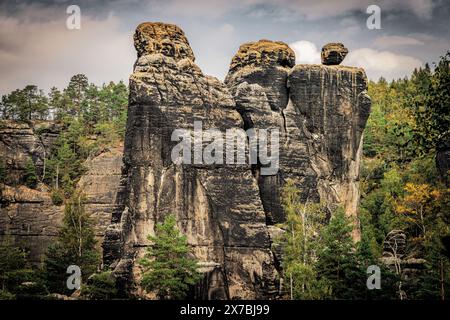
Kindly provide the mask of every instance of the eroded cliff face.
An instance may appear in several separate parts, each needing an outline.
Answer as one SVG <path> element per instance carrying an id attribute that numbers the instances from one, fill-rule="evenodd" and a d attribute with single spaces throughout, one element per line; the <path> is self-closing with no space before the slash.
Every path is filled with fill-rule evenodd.
<path id="1" fill-rule="evenodd" d="M 231 63 L 230 70 L 224 84 L 215 78 L 204 75 L 195 62 L 195 57 L 183 32 L 177 26 L 159 23 L 144 23 L 138 26 L 134 38 L 138 57 L 131 76 L 127 131 L 125 140 L 123 174 L 112 222 L 105 233 L 104 250 L 104 265 L 113 269 L 122 292 L 139 293 L 134 285 L 140 278 L 140 270 L 137 262 L 149 244 L 147 236 L 154 233 L 154 226 L 169 214 L 175 214 L 180 230 L 187 235 L 188 241 L 205 274 L 204 280 L 195 293 L 197 298 L 214 299 L 247 299 L 276 298 L 280 291 L 281 270 L 272 246 L 274 235 L 282 232 L 274 224 L 285 221 L 280 198 L 282 188 L 287 179 L 292 179 L 300 189 L 304 201 L 323 202 L 330 206 L 343 205 L 348 216 L 357 217 L 359 162 L 362 143 L 362 133 L 370 110 L 370 100 L 366 93 L 367 81 L 363 70 L 335 65 L 295 65 L 295 54 L 285 43 L 265 40 L 242 45 Z M 263 175 L 261 161 L 255 164 L 176 164 L 172 161 L 171 150 L 178 143 L 170 140 L 175 129 L 194 129 L 194 121 L 201 121 L 203 129 L 217 129 L 223 132 L 228 129 L 278 129 L 280 133 L 279 171 L 270 175 Z M 355 218 L 355 240 L 359 237 Z M 202 146 L 210 137 L 206 133 Z"/>
<path id="2" fill-rule="evenodd" d="M 42 177 L 44 169 L 44 158 L 49 155 L 61 130 L 60 126 L 56 123 L 51 121 L 35 121 L 27 123 L 12 121 L 0 121 L 0 156 L 6 167 L 6 184 L 0 185 L 0 243 L 7 241 L 29 251 L 31 263 L 41 264 L 43 255 L 49 245 L 55 241 L 64 216 L 64 205 L 57 206 L 52 203 L 50 188 L 42 183 L 38 183 L 36 189 L 31 189 L 23 185 L 23 178 L 27 161 L 32 160 L 36 167 L 38 179 Z M 86 210 L 94 218 L 97 238 L 101 245 L 104 232 L 111 220 L 111 214 L 116 205 L 116 196 L 121 174 L 122 156 L 122 146 L 118 145 L 88 159 L 84 164 L 87 170 L 78 183 L 78 188 L 83 191 L 86 196 Z"/>
<path id="3" fill-rule="evenodd" d="M 225 81 L 236 102 L 236 108 L 242 116 L 247 126 L 257 128 L 278 128 L 282 133 L 280 139 L 280 169 L 276 175 L 257 175 L 261 197 L 267 217 L 267 224 L 283 223 L 284 217 L 280 197 L 282 188 L 286 179 L 292 179 L 301 191 L 303 201 L 323 202 L 328 206 L 344 206 L 347 215 L 355 218 L 354 238 L 359 239 L 357 220 L 359 165 L 362 148 L 362 135 L 370 110 L 370 99 L 367 95 L 367 80 L 363 69 L 334 65 L 294 65 L 295 55 L 288 46 L 282 43 L 263 40 L 242 45 L 232 61 L 230 70 Z"/>
<path id="4" fill-rule="evenodd" d="M 225 86 L 215 78 L 204 75 L 196 64 L 188 42 L 181 30 L 176 26 L 157 23 L 145 23 L 138 27 L 135 34 L 135 46 L 139 54 L 130 81 L 130 98 L 124 154 L 124 171 L 121 198 L 122 207 L 113 214 L 112 223 L 106 233 L 104 247 L 104 263 L 114 269 L 123 289 L 131 290 L 132 280 L 139 277 L 139 267 L 135 260 L 142 256 L 148 243 L 147 236 L 153 234 L 155 223 L 163 221 L 166 215 L 173 214 L 177 217 L 178 225 L 182 232 L 187 235 L 188 241 L 206 274 L 204 286 L 196 293 L 198 297 L 211 299 L 238 298 L 270 298 L 277 292 L 277 276 L 264 214 L 257 183 L 252 174 L 250 165 L 237 165 L 173 164 L 171 157 L 171 148 L 177 143 L 171 141 L 171 134 L 176 129 L 193 129 L 194 121 L 201 121 L 204 130 L 216 128 L 223 132 L 228 129 L 244 127 L 243 120 L 235 109 L 235 103 Z"/>

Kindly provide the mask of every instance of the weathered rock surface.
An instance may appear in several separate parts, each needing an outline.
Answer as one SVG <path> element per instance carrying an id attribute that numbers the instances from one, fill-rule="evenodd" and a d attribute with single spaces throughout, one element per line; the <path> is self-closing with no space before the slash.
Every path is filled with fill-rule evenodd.
<path id="1" fill-rule="evenodd" d="M 5 161 L 7 174 L 7 185 L 0 185 L 0 243 L 6 240 L 29 251 L 31 262 L 38 264 L 42 261 L 42 256 L 49 244 L 55 241 L 63 218 L 64 206 L 57 206 L 53 205 L 49 188 L 40 183 L 36 189 L 31 189 L 21 184 L 25 166 L 27 159 L 33 159 L 39 177 L 42 172 L 45 152 L 49 153 L 59 133 L 60 127 L 54 122 L 40 122 L 22 123 L 11 121 L 0 121 L 0 158 Z M 83 190 L 87 198 L 86 209 L 94 218 L 99 244 L 101 244 L 104 232 L 111 219 L 111 214 L 115 206 L 115 199 L 121 175 L 122 154 L 122 146 L 103 151 L 100 155 L 86 161 L 87 173 L 80 179 L 78 187 Z"/>
<path id="2" fill-rule="evenodd" d="M 295 65 L 295 53 L 284 43 L 265 40 L 243 44 L 233 58 L 225 83 L 204 74 L 196 64 L 194 54 L 182 30 L 174 25 L 159 23 L 146 23 L 139 25 L 134 36 L 137 58 L 129 83 L 130 92 L 127 129 L 123 154 L 121 146 L 107 150 L 86 162 L 87 172 L 78 183 L 87 196 L 86 208 L 96 218 L 98 237 L 105 235 L 102 247 L 105 267 L 113 269 L 122 293 L 140 293 L 135 285 L 142 273 L 137 262 L 149 244 L 147 236 L 154 233 L 154 226 L 169 214 L 175 214 L 180 229 L 186 236 L 194 254 L 199 261 L 204 278 L 195 289 L 194 297 L 204 299 L 261 299 L 276 298 L 282 290 L 280 286 L 282 250 L 273 240 L 285 232 L 276 225 L 285 220 L 281 199 L 282 188 L 289 178 L 300 188 L 303 201 L 322 202 L 330 208 L 342 206 L 348 216 L 355 218 L 354 238 L 358 240 L 357 206 L 359 198 L 358 183 L 363 130 L 370 110 L 366 76 L 362 69 L 338 65 L 346 55 L 346 49 L 340 46 L 327 46 L 324 65 Z M 31 157 L 41 175 L 44 161 L 61 129 L 51 122 L 26 124 L 7 121 L 0 125 L 0 156 L 5 160 L 8 170 L 7 185 L 1 185 L 0 241 L 8 237 L 17 244 L 29 248 L 34 262 L 38 262 L 47 245 L 54 241 L 61 223 L 64 207 L 52 205 L 48 188 L 40 184 L 35 191 L 20 185 L 27 159 Z M 279 170 L 272 174 L 263 174 L 265 167 L 261 159 L 255 164 L 206 163 L 176 164 L 171 159 L 172 148 L 179 142 L 170 139 L 175 129 L 193 130 L 195 121 L 201 121 L 202 129 L 234 130 L 243 129 L 280 131 Z M 214 134 L 204 132 L 202 147 L 208 145 Z"/>
<path id="3" fill-rule="evenodd" d="M 341 205 L 345 208 L 347 215 L 356 218 L 356 211 L 359 198 L 358 184 L 362 134 L 370 109 L 370 99 L 367 95 L 367 81 L 363 69 L 340 66 L 306 65 L 293 65 L 293 54 L 290 48 L 277 42 L 270 46 L 265 39 L 260 46 L 261 41 L 243 45 L 233 59 L 230 70 L 225 81 L 235 99 L 237 109 L 242 116 L 247 126 L 261 129 L 278 128 L 282 133 L 280 139 L 280 171 L 275 175 L 257 175 L 261 197 L 269 224 L 281 223 L 284 218 L 280 196 L 284 182 L 288 179 L 294 180 L 302 193 L 303 200 L 315 202 L 322 201 L 332 206 Z M 249 53 L 253 56 L 267 56 L 264 60 L 257 60 L 249 66 L 235 61 L 256 60 L 245 57 L 248 47 L 254 49 Z M 355 225 L 354 237 L 359 238 L 358 229 Z M 265 53 L 254 54 L 258 49 Z M 291 57 L 288 59 L 281 59 L 277 57 Z M 272 52 L 266 48 L 275 48 Z"/>
<path id="4" fill-rule="evenodd" d="M 52 147 L 58 136 L 61 129 L 56 123 L 49 121 L 35 121 L 27 123 L 10 120 L 2 120 L 0 123 L 0 150 L 1 160 L 8 169 L 6 179 L 8 183 L 17 185 L 21 184 L 27 162 L 31 159 L 35 165 L 38 176 L 42 175 L 45 157 L 50 154 Z"/>
<path id="5" fill-rule="evenodd" d="M 339 65 L 344 59 L 348 53 L 348 49 L 344 47 L 345 46 L 341 43 L 329 43 L 324 46 L 323 47 L 321 53 L 321 58 L 322 64 L 327 65 Z"/>
<path id="6" fill-rule="evenodd" d="M 204 285 L 197 292 L 198 297 L 213 299 L 236 298 L 271 298 L 277 291 L 277 276 L 264 214 L 257 184 L 252 174 L 250 165 L 189 165 L 185 164 L 175 165 L 171 158 L 171 149 L 177 143 L 171 141 L 171 134 L 176 129 L 193 129 L 194 121 L 201 121 L 204 130 L 214 128 L 221 130 L 243 128 L 244 124 L 226 87 L 215 78 L 204 75 L 194 61 L 188 42 L 179 27 L 157 23 L 146 23 L 139 26 L 134 37 L 138 56 L 130 82 L 130 97 L 124 155 L 124 175 L 119 201 L 123 205 L 113 214 L 112 223 L 106 233 L 104 247 L 104 263 L 114 269 L 123 290 L 132 290 L 132 280 L 139 278 L 139 266 L 135 261 L 143 254 L 148 243 L 147 236 L 153 234 L 155 224 L 162 221 L 169 214 L 175 214 L 181 231 L 186 235 L 195 255 L 205 271 Z M 142 51 L 142 43 L 157 43 Z"/>
<path id="7" fill-rule="evenodd" d="M 186 235 L 195 255 L 200 261 L 205 276 L 196 293 L 196 298 L 215 299 L 227 298 L 234 299 L 275 298 L 280 290 L 279 285 L 281 251 L 272 243 L 273 237 L 282 233 L 274 224 L 285 221 L 280 198 L 282 187 L 287 179 L 293 179 L 301 190 L 304 201 L 325 202 L 331 206 L 343 205 L 348 216 L 357 217 L 359 164 L 362 134 L 370 109 L 370 100 L 366 93 L 367 81 L 363 69 L 335 66 L 307 65 L 294 66 L 295 57 L 293 51 L 284 43 L 265 40 L 242 45 L 232 61 L 224 84 L 212 77 L 204 75 L 194 61 L 193 53 L 182 31 L 177 26 L 158 23 L 145 23 L 138 26 L 134 38 L 138 56 L 130 82 L 130 96 L 126 137 L 125 141 L 123 177 L 117 200 L 118 205 L 105 236 L 104 249 L 104 261 L 117 275 L 121 291 L 134 291 L 133 284 L 139 280 L 141 270 L 136 262 L 149 244 L 146 235 L 154 233 L 154 226 L 170 213 L 175 214 L 180 229 Z M 271 175 L 262 175 L 262 164 L 174 164 L 170 156 L 172 147 L 177 143 L 170 140 L 174 129 L 193 129 L 195 121 L 201 121 L 204 129 L 216 128 L 223 132 L 227 129 L 278 129 L 281 133 L 279 171 Z M 357 223 L 355 223 L 355 238 L 358 238 Z"/>

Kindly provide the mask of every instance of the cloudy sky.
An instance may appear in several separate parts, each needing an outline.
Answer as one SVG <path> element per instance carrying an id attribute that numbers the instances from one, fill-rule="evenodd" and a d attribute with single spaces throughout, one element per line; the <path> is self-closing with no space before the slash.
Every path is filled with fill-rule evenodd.
<path id="1" fill-rule="evenodd" d="M 350 52 L 342 64 L 364 67 L 370 79 L 377 79 L 381 76 L 391 79 L 409 75 L 413 69 L 427 62 L 437 61 L 450 47 L 450 0 L 270 0 L 148 0 L 78 1 L 74 0 L 22 1 L 0 0 L 0 95 L 32 83 L 46 90 L 54 85 L 61 88 L 65 86 L 72 74 L 85 73 L 91 82 L 99 84 L 110 81 L 127 80 L 136 56 L 132 42 L 133 29 L 140 23 L 146 21 L 157 21 L 175 23 L 184 30 L 195 53 L 197 62 L 204 72 L 223 80 L 232 57 L 241 43 L 263 39 L 278 40 L 286 42 L 296 51 L 297 63 L 320 63 L 320 48 L 328 42 L 343 42 Z M 70 4 L 77 4 L 81 10 L 81 30 L 69 30 L 66 26 L 67 15 L 66 10 Z M 369 16 L 366 12 L 367 6 L 377 4 L 381 9 L 381 30 L 369 30 L 365 24 Z"/>

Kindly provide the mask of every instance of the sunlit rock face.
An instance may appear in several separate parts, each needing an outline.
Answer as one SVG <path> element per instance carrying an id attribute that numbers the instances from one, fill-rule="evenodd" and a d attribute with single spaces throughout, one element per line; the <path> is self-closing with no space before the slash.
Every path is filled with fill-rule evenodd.
<path id="1" fill-rule="evenodd" d="M 266 40 L 243 44 L 233 58 L 225 83 L 204 74 L 194 62 L 194 55 L 184 34 L 177 26 L 159 23 L 144 23 L 139 25 L 134 36 L 137 58 L 130 80 L 130 93 L 127 128 L 124 151 L 122 177 L 115 209 L 103 243 L 105 266 L 113 269 L 122 292 L 140 294 L 136 284 L 140 278 L 141 270 L 137 262 L 149 244 L 147 236 L 154 233 L 155 223 L 162 222 L 169 213 L 176 216 L 179 229 L 186 235 L 193 253 L 200 263 L 204 279 L 194 292 L 195 298 L 212 299 L 247 299 L 276 298 L 280 292 L 280 250 L 273 244 L 274 236 L 284 232 L 275 225 L 285 220 L 281 199 L 282 188 L 289 178 L 300 188 L 302 201 L 323 202 L 330 208 L 342 206 L 348 216 L 355 218 L 354 238 L 359 238 L 357 219 L 359 164 L 362 142 L 362 133 L 370 110 L 370 100 L 366 93 L 367 81 L 363 69 L 334 65 L 295 65 L 295 54 L 285 43 Z M 215 128 L 223 132 L 228 129 L 276 129 L 280 131 L 279 170 L 271 174 L 261 174 L 266 167 L 262 162 L 239 164 L 174 164 L 170 154 L 177 142 L 170 139 L 175 129 L 194 129 L 194 121 L 201 121 L 204 130 Z"/>

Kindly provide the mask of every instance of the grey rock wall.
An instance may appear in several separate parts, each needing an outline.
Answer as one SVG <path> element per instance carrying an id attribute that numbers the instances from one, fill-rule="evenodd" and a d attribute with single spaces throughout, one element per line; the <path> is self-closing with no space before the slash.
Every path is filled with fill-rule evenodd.
<path id="1" fill-rule="evenodd" d="M 283 186 L 287 179 L 293 179 L 302 192 L 303 201 L 325 202 L 331 206 L 344 206 L 347 215 L 355 218 L 355 240 L 359 237 L 357 219 L 359 163 L 363 130 L 370 110 L 370 100 L 366 93 L 367 81 L 363 70 L 344 66 L 306 65 L 295 65 L 295 54 L 285 43 L 266 40 L 242 45 L 232 61 L 224 84 L 212 77 L 204 75 L 196 64 L 194 55 L 184 34 L 177 26 L 159 23 L 144 23 L 138 26 L 134 38 L 138 55 L 130 81 L 130 97 L 122 181 L 117 199 L 118 207 L 106 232 L 104 244 L 104 263 L 116 273 L 121 291 L 142 294 L 135 284 L 139 281 L 141 270 L 137 262 L 149 244 L 147 236 L 154 233 L 154 226 L 169 214 L 176 214 L 179 229 L 186 235 L 205 276 L 196 293 L 196 298 L 215 299 L 247 299 L 276 298 L 280 291 L 280 276 L 279 248 L 273 245 L 273 236 L 283 231 L 275 225 L 285 220 L 280 197 Z M 169 154 L 176 143 L 170 140 L 174 129 L 193 129 L 194 121 L 202 121 L 203 129 L 276 129 L 280 131 L 280 171 L 271 175 L 260 174 L 264 166 L 259 163 L 237 165 L 174 164 Z"/>

